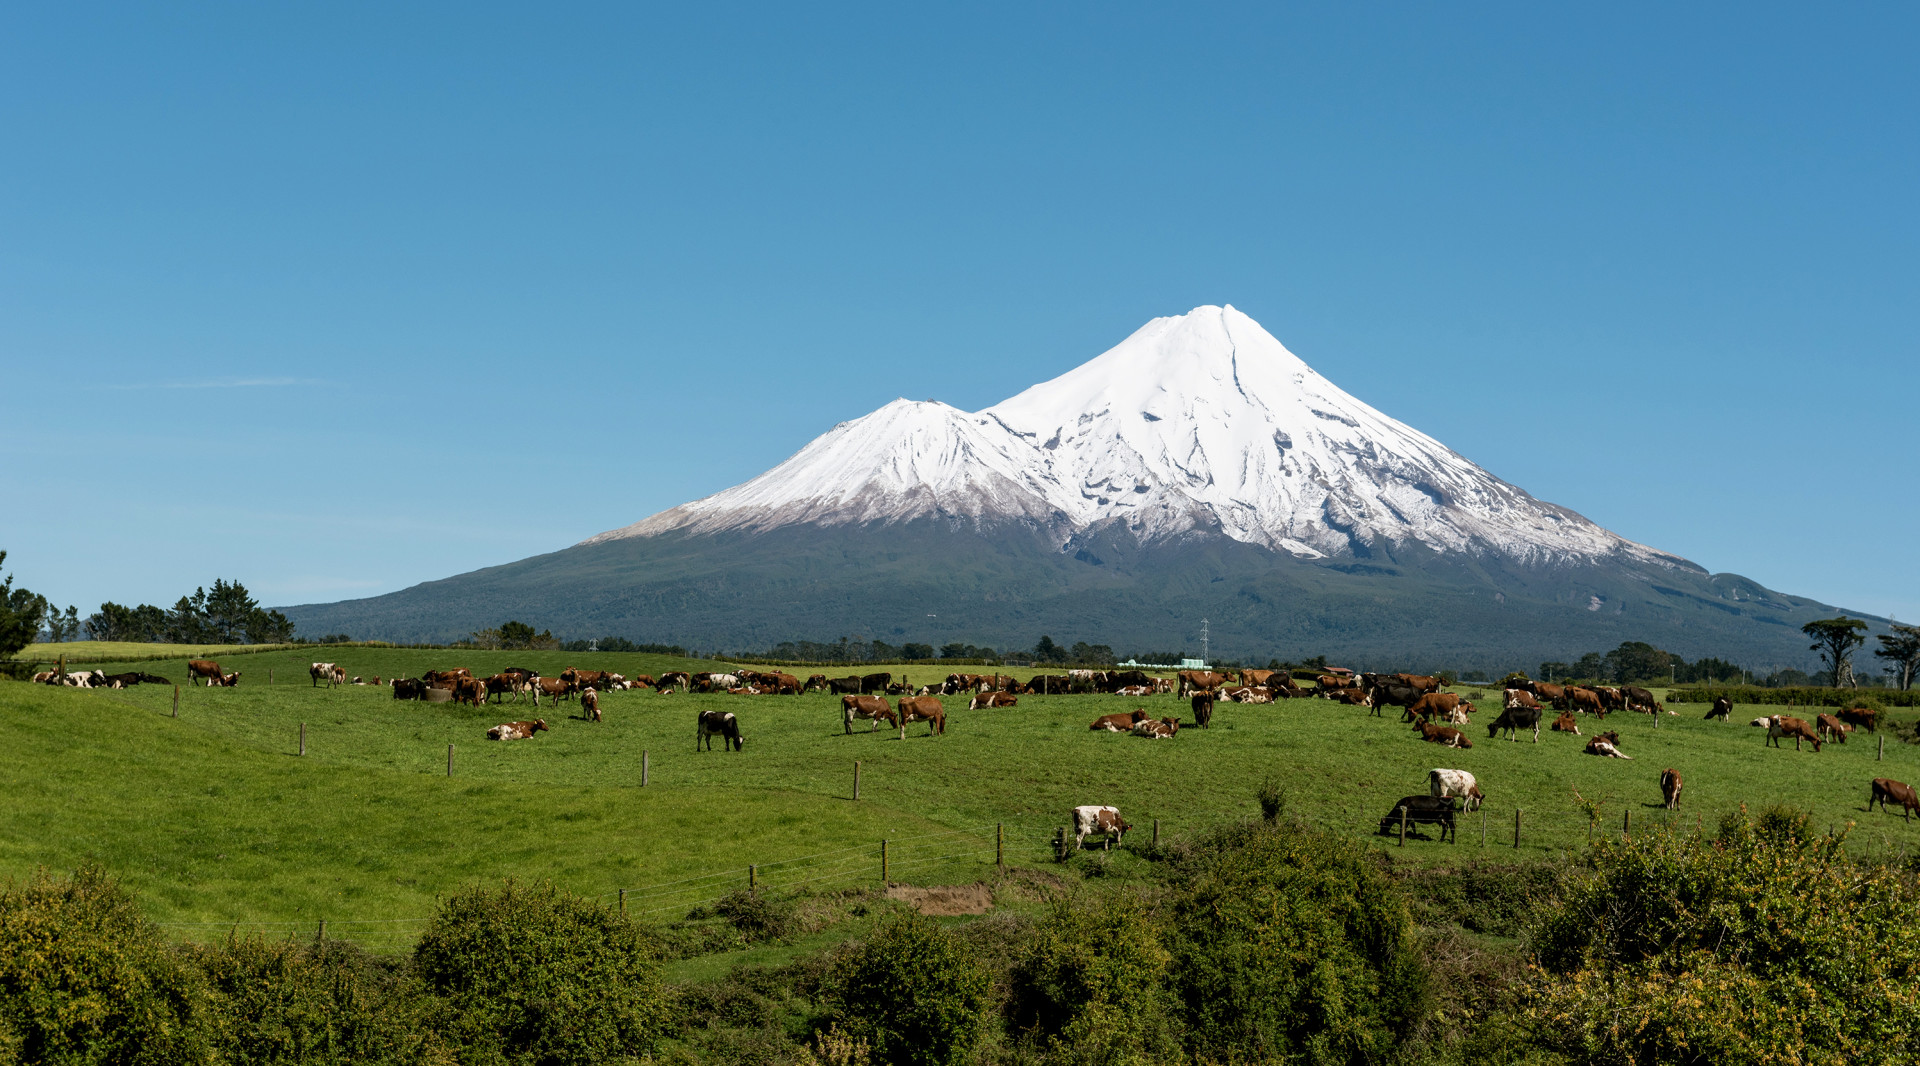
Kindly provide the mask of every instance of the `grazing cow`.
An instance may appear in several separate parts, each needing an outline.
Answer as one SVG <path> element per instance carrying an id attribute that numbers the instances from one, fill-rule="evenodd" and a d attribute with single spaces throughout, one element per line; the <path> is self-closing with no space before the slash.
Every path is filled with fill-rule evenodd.
<path id="1" fill-rule="evenodd" d="M 776 672 L 767 676 L 770 686 L 775 693 L 786 695 L 797 695 L 805 691 L 805 685 L 798 677 L 790 674 Z"/>
<path id="2" fill-rule="evenodd" d="M 677 690 L 682 691 L 688 690 L 691 685 L 691 675 L 684 671 L 670 671 L 661 675 L 655 685 L 657 691 L 664 694 Z"/>
<path id="3" fill-rule="evenodd" d="M 1122 840 L 1124 833 L 1133 827 L 1122 819 L 1117 807 L 1088 805 L 1073 808 L 1072 815 L 1077 850 L 1083 849 L 1086 837 L 1093 835 L 1103 835 L 1106 848 Z"/>
<path id="4" fill-rule="evenodd" d="M 578 690 L 590 686 L 596 686 L 603 689 L 611 679 L 610 672 L 599 670 L 585 670 L 569 667 L 559 676 L 574 686 Z"/>
<path id="5" fill-rule="evenodd" d="M 397 678 L 392 681 L 393 699 L 398 700 L 416 700 L 420 699 L 426 687 L 423 681 L 416 679 Z"/>
<path id="6" fill-rule="evenodd" d="M 1582 735 L 1576 720 L 1569 711 L 1561 711 L 1550 727 L 1552 731 L 1566 732 L 1575 735 Z"/>
<path id="7" fill-rule="evenodd" d="M 1430 693 L 1437 692 L 1443 687 L 1443 683 L 1439 678 L 1432 676 L 1401 673 L 1392 676 L 1401 683 L 1414 688 L 1423 693 Z"/>
<path id="8" fill-rule="evenodd" d="M 331 688 L 343 682 L 345 671 L 334 663 L 321 663 L 317 662 L 310 665 L 310 676 L 312 680 L 310 687 L 315 687 L 323 681 Z"/>
<path id="9" fill-rule="evenodd" d="M 1506 688 L 1503 693 L 1503 705 L 1505 709 L 1529 708 L 1537 711 L 1541 709 L 1541 705 L 1529 690 L 1517 688 Z"/>
<path id="10" fill-rule="evenodd" d="M 880 721 L 884 721 L 893 728 L 897 723 L 892 707 L 885 698 L 876 696 L 865 696 L 849 694 L 842 696 L 844 734 L 851 734 L 853 722 L 858 718 L 872 721 L 870 732 L 877 730 Z"/>
<path id="11" fill-rule="evenodd" d="M 1413 826 L 1424 824 L 1436 824 L 1440 826 L 1440 841 L 1457 841 L 1455 814 L 1456 808 L 1452 797 L 1439 798 L 1429 795 L 1404 797 L 1380 820 L 1378 834 L 1391 835 L 1400 831 L 1403 824 L 1410 830 L 1409 835 L 1418 836 L 1417 832 L 1411 832 Z"/>
<path id="12" fill-rule="evenodd" d="M 1422 721 L 1415 724 L 1413 730 L 1421 734 L 1422 740 L 1456 748 L 1472 748 L 1471 740 L 1455 728 L 1438 726 Z"/>
<path id="13" fill-rule="evenodd" d="M 1616 730 L 1607 732 L 1590 738 L 1584 750 L 1586 754 L 1631 760 L 1631 756 L 1625 754 L 1618 749 L 1619 738 Z"/>
<path id="14" fill-rule="evenodd" d="M 1567 687 L 1545 682 L 1534 682 L 1532 688 L 1536 698 L 1547 701 L 1550 706 L 1557 710 L 1568 710 Z"/>
<path id="15" fill-rule="evenodd" d="M 210 660 L 189 660 L 188 667 L 189 673 L 188 684 L 192 684 L 194 680 L 204 678 L 210 688 L 224 676 L 217 662 Z"/>
<path id="16" fill-rule="evenodd" d="M 1565 690 L 1566 702 L 1575 712 L 1591 714 L 1603 719 L 1608 711 L 1594 690 L 1576 686 L 1568 686 Z"/>
<path id="17" fill-rule="evenodd" d="M 1135 723 L 1131 731 L 1132 736 L 1156 739 L 1170 739 L 1178 733 L 1179 723 L 1177 719 L 1165 717 L 1157 720 L 1144 719 Z"/>
<path id="18" fill-rule="evenodd" d="M 696 734 L 696 752 L 704 749 L 711 752 L 711 739 L 716 736 L 721 737 L 723 750 L 743 751 L 743 741 L 736 716 L 732 712 L 701 711 L 697 713 Z"/>
<path id="19" fill-rule="evenodd" d="M 1877 732 L 1877 722 L 1880 712 L 1866 707 L 1844 708 L 1835 714 L 1842 721 L 1865 729 L 1869 732 Z"/>
<path id="20" fill-rule="evenodd" d="M 983 708 L 1006 707 L 1016 707 L 1018 702 L 1017 697 L 1006 693 L 992 692 L 976 693 L 969 702 L 969 710 L 975 710 Z"/>
<path id="21" fill-rule="evenodd" d="M 453 683 L 454 703 L 466 703 L 476 707 L 487 701 L 486 685 L 483 681 L 469 677 L 456 679 Z"/>
<path id="22" fill-rule="evenodd" d="M 523 690 L 521 680 L 513 674 L 500 673 L 484 679 L 483 683 L 487 692 L 489 702 L 495 702 L 494 697 L 499 696 L 502 703 L 507 695 L 514 695 L 517 699 Z"/>
<path id="23" fill-rule="evenodd" d="M 1812 744 L 1814 752 L 1818 753 L 1822 745 L 1822 741 L 1812 728 L 1802 719 L 1793 716 L 1775 715 L 1768 718 L 1768 730 L 1767 743 L 1778 748 L 1783 737 L 1793 737 L 1798 751 L 1803 740 Z"/>
<path id="24" fill-rule="evenodd" d="M 1889 800 L 1903 807 L 1903 820 L 1911 820 L 1912 815 L 1920 812 L 1920 797 L 1912 786 L 1890 779 L 1877 778 L 1872 780 L 1868 810 L 1873 810 L 1875 803 L 1878 802 L 1883 813 Z"/>
<path id="25" fill-rule="evenodd" d="M 1652 691 L 1636 686 L 1627 686 L 1620 690 L 1623 697 L 1625 710 L 1654 714 L 1661 713 L 1665 709 L 1654 697 Z"/>
<path id="26" fill-rule="evenodd" d="M 1589 690 L 1595 693 L 1604 709 L 1610 712 L 1628 710 L 1628 699 L 1620 688 L 1607 686 L 1597 686 Z M 1653 702 L 1649 693 L 1648 704 Z"/>
<path id="27" fill-rule="evenodd" d="M 1107 731 L 1117 733 L 1126 733 L 1131 732 L 1135 724 L 1150 718 L 1149 713 L 1142 708 L 1126 714 L 1109 714 L 1096 719 L 1089 727 L 1090 731 Z"/>
<path id="28" fill-rule="evenodd" d="M 1710 709 L 1705 716 L 1706 721 L 1718 718 L 1724 720 L 1729 719 L 1734 703 L 1727 697 L 1723 696 L 1715 699 Z"/>
<path id="29" fill-rule="evenodd" d="M 598 694 L 595 688 L 588 686 L 581 692 L 580 701 L 583 716 L 594 722 L 602 722 L 602 715 L 599 707 Z"/>
<path id="30" fill-rule="evenodd" d="M 491 728 L 487 732 L 488 739 L 499 740 L 531 739 L 536 732 L 550 729 L 543 720 L 504 723 Z"/>
<path id="31" fill-rule="evenodd" d="M 1066 694 L 1071 691 L 1070 680 L 1064 675 L 1036 675 L 1029 680 L 1026 687 L 1030 693 L 1036 693 L 1045 695 Z"/>
<path id="32" fill-rule="evenodd" d="M 829 679 L 823 674 L 812 674 L 803 685 L 803 692 L 824 691 L 829 691 Z"/>
<path id="33" fill-rule="evenodd" d="M 1191 708 L 1195 725 L 1203 729 L 1210 729 L 1210 722 L 1214 707 L 1214 696 L 1208 693 L 1194 694 L 1191 700 Z"/>
<path id="34" fill-rule="evenodd" d="M 1429 692 L 1422 695 L 1409 705 L 1403 715 L 1403 721 L 1438 721 L 1464 725 L 1468 720 L 1467 716 L 1475 709 L 1459 695 L 1452 693 Z"/>
<path id="35" fill-rule="evenodd" d="M 883 692 L 891 681 L 892 675 L 888 672 L 879 672 L 873 674 L 865 675 L 860 678 L 860 694 L 871 694 Z"/>
<path id="36" fill-rule="evenodd" d="M 1831 714 L 1821 713 L 1816 716 L 1816 731 L 1829 742 L 1845 743 L 1853 727 Z"/>
<path id="37" fill-rule="evenodd" d="M 944 710 L 939 698 L 931 696 L 922 697 L 903 697 L 898 700 L 899 724 L 902 729 L 907 725 L 916 721 L 927 721 L 929 725 L 929 736 L 944 734 Z"/>
<path id="38" fill-rule="evenodd" d="M 472 676 L 468 668 L 455 668 L 448 670 L 432 670 L 423 674 L 422 678 L 431 685 L 451 688 L 451 682 L 459 678 Z"/>
<path id="39" fill-rule="evenodd" d="M 1430 795 L 1435 798 L 1460 798 L 1466 811 L 1477 810 L 1484 802 L 1485 797 L 1472 773 L 1463 770 L 1436 768 L 1429 772 Z"/>
<path id="40" fill-rule="evenodd" d="M 1660 778 L 1660 785 L 1665 807 L 1670 810 L 1678 809 L 1683 783 L 1681 774 L 1675 769 L 1668 768 L 1662 771 Z"/>
<path id="41" fill-rule="evenodd" d="M 1504 728 L 1510 741 L 1517 742 L 1517 731 L 1522 730 L 1531 730 L 1534 744 L 1538 742 L 1539 727 L 1542 711 L 1536 703 L 1533 707 L 1516 706 L 1505 708 L 1489 728 L 1489 739 L 1494 739 Z"/>
<path id="42" fill-rule="evenodd" d="M 534 687 L 533 691 L 534 703 L 537 707 L 541 695 L 545 695 L 551 700 L 557 701 L 569 698 L 576 692 L 571 683 L 560 678 L 549 678 L 541 677 L 534 679 Z"/>

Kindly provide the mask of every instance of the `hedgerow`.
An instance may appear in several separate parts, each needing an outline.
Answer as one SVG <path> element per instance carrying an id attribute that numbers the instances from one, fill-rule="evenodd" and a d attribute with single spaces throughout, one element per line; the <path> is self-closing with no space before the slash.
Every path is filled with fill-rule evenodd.
<path id="1" fill-rule="evenodd" d="M 1904 691 L 1888 689 L 1861 690 L 1848 688 L 1812 687 L 1770 688 L 1754 686 L 1697 686 L 1672 689 L 1667 702 L 1710 704 L 1723 696 L 1736 704 L 1839 707 L 1863 706 L 1878 709 L 1890 706 L 1905 707 L 1920 706 L 1920 690 Z"/>

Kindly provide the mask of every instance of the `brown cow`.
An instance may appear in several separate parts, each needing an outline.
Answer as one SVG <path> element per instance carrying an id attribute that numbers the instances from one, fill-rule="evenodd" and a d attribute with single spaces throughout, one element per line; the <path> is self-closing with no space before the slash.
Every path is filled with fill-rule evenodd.
<path id="1" fill-rule="evenodd" d="M 1672 810 L 1678 808 L 1683 785 L 1682 776 L 1676 769 L 1668 768 L 1663 770 L 1660 779 L 1660 785 L 1666 809 Z"/>
<path id="2" fill-rule="evenodd" d="M 1830 742 L 1846 743 L 1848 733 L 1854 728 L 1831 714 L 1821 713 L 1816 716 L 1816 729 L 1824 739 Z"/>
<path id="3" fill-rule="evenodd" d="M 523 721 L 504 723 L 488 729 L 488 739 L 497 740 L 531 739 L 536 732 L 550 729 L 543 719 L 529 722 Z"/>
<path id="4" fill-rule="evenodd" d="M 188 682 L 190 686 L 195 679 L 205 678 L 208 687 L 212 687 L 215 683 L 224 677 L 216 661 L 195 659 L 188 662 L 189 677 Z"/>
<path id="5" fill-rule="evenodd" d="M 1415 724 L 1413 730 L 1420 733 L 1422 740 L 1456 748 L 1472 748 L 1471 740 L 1455 728 L 1438 726 L 1423 721 Z"/>
<path id="6" fill-rule="evenodd" d="M 1913 813 L 1920 813 L 1920 797 L 1912 786 L 1890 779 L 1878 778 L 1872 780 L 1868 810 L 1872 810 L 1877 801 L 1884 813 L 1888 800 L 1900 804 L 1903 808 L 1903 820 L 1911 820 Z"/>
<path id="7" fill-rule="evenodd" d="M 892 707 L 884 697 L 847 694 L 842 696 L 844 734 L 850 734 L 852 723 L 858 718 L 872 721 L 870 732 L 876 731 L 880 722 L 884 720 L 892 729 L 897 723 Z"/>
<path id="8" fill-rule="evenodd" d="M 1443 683 L 1438 677 L 1423 675 L 1403 674 L 1392 675 L 1405 684 L 1423 693 L 1432 693 L 1437 692 L 1443 687 Z"/>
<path id="9" fill-rule="evenodd" d="M 1567 702 L 1566 687 L 1545 682 L 1534 682 L 1532 687 L 1535 696 L 1539 699 L 1547 701 L 1550 706 L 1557 710 L 1568 710 L 1569 706 Z"/>
<path id="10" fill-rule="evenodd" d="M 1428 692 L 1420 696 L 1404 712 L 1402 721 L 1440 721 L 1463 725 L 1468 720 L 1466 716 L 1474 711 L 1473 706 L 1457 694 L 1451 693 Z"/>
<path id="11" fill-rule="evenodd" d="M 1551 731 L 1567 732 L 1576 735 L 1582 734 L 1573 715 L 1567 711 L 1562 711 L 1550 726 Z"/>
<path id="12" fill-rule="evenodd" d="M 1575 686 L 1568 686 L 1565 690 L 1566 701 L 1570 708 L 1576 712 L 1592 714 L 1603 719 L 1607 713 L 1607 708 L 1596 691 L 1591 689 Z"/>
<path id="13" fill-rule="evenodd" d="M 487 688 L 485 682 L 469 677 L 464 677 L 453 680 L 454 703 L 467 703 L 476 707 L 487 701 Z"/>
<path id="14" fill-rule="evenodd" d="M 1017 696 L 1001 692 L 982 692 L 974 695 L 969 702 L 969 710 L 999 707 L 1017 707 L 1018 700 Z"/>
<path id="15" fill-rule="evenodd" d="M 500 673 L 484 679 L 483 683 L 487 692 L 489 702 L 503 702 L 506 695 L 515 695 L 516 702 L 523 690 L 521 680 L 513 674 Z M 502 697 L 502 700 L 495 701 L 496 696 Z"/>
<path id="16" fill-rule="evenodd" d="M 1354 706 L 1374 706 L 1373 701 L 1368 692 L 1360 688 L 1355 687 L 1335 691 L 1329 694 L 1329 698 L 1335 699 L 1345 705 Z"/>
<path id="17" fill-rule="evenodd" d="M 1190 695 L 1195 691 L 1214 690 L 1226 685 L 1229 679 L 1223 674 L 1211 671 L 1183 670 L 1176 675 L 1180 678 L 1182 695 Z"/>
<path id="18" fill-rule="evenodd" d="M 932 696 L 922 697 L 902 697 L 897 702 L 900 717 L 899 724 L 903 731 L 905 726 L 915 721 L 927 721 L 929 725 L 929 736 L 944 734 L 944 709 L 939 698 Z"/>
<path id="19" fill-rule="evenodd" d="M 1812 743 L 1815 754 L 1821 750 L 1822 742 L 1813 729 L 1802 719 L 1792 716 L 1777 715 L 1768 717 L 1768 730 L 1767 743 L 1779 748 L 1781 738 L 1790 736 L 1795 739 L 1797 752 L 1803 740 Z"/>
<path id="20" fill-rule="evenodd" d="M 430 670 L 422 675 L 422 679 L 430 684 L 450 682 L 458 678 L 473 676 L 467 668 L 453 668 L 448 670 Z M 451 687 L 450 683 L 441 687 Z"/>
<path id="21" fill-rule="evenodd" d="M 1840 720 L 1865 729 L 1869 732 L 1877 732 L 1877 722 L 1880 712 L 1866 707 L 1855 707 L 1839 710 L 1836 715 Z"/>
<path id="22" fill-rule="evenodd" d="M 1593 737 L 1589 740 L 1584 750 L 1586 754 L 1631 760 L 1633 758 L 1618 749 L 1619 737 L 1616 731 L 1609 731 Z"/>
<path id="23" fill-rule="evenodd" d="M 1265 687 L 1277 671 L 1261 669 L 1241 669 L 1240 680 L 1242 685 L 1250 687 Z"/>
<path id="24" fill-rule="evenodd" d="M 1191 700 L 1191 708 L 1195 725 L 1203 729 L 1210 729 L 1210 722 L 1214 707 L 1214 696 L 1210 693 L 1194 694 Z"/>
<path id="25" fill-rule="evenodd" d="M 1135 723 L 1131 732 L 1132 736 L 1158 739 L 1169 739 L 1176 735 L 1180 724 L 1178 720 L 1170 717 L 1164 717 L 1158 720 L 1144 719 Z"/>
<path id="26" fill-rule="evenodd" d="M 568 682 L 559 678 L 548 678 L 542 677 L 534 679 L 534 705 L 538 705 L 539 697 L 543 694 L 556 701 L 568 698 L 574 693 L 574 687 Z"/>
<path id="27" fill-rule="evenodd" d="M 580 703 L 584 716 L 590 720 L 596 722 L 602 721 L 602 715 L 599 707 L 598 692 L 591 686 L 587 686 L 580 695 Z"/>
<path id="28" fill-rule="evenodd" d="M 1109 714 L 1096 719 L 1089 727 L 1090 731 L 1107 731 L 1117 733 L 1129 733 L 1138 722 L 1148 719 L 1150 715 L 1143 709 L 1138 709 L 1128 714 Z"/>

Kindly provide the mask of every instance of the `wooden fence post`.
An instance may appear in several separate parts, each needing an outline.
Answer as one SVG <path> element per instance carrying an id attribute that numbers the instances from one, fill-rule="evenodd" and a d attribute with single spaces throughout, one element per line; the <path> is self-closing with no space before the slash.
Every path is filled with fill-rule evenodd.
<path id="1" fill-rule="evenodd" d="M 752 896 L 757 890 L 757 865 L 749 864 L 749 892 Z"/>
<path id="2" fill-rule="evenodd" d="M 1404 847 L 1406 837 L 1408 818 L 1408 809 L 1403 805 L 1400 809 L 1401 816 L 1399 828 L 1399 839 L 1398 846 Z"/>
<path id="3" fill-rule="evenodd" d="M 1514 826 L 1514 848 L 1519 849 L 1521 845 L 1521 809 L 1516 808 Z"/>
<path id="4" fill-rule="evenodd" d="M 317 940 L 325 941 L 326 931 L 326 921 L 323 919 L 318 922 Z"/>
<path id="5" fill-rule="evenodd" d="M 860 797 L 861 761 L 855 759 L 854 767 L 852 797 L 854 801 L 858 801 Z"/>
<path id="6" fill-rule="evenodd" d="M 180 694 L 180 686 L 176 683 L 174 687 L 172 709 L 172 716 L 177 720 Z"/>
<path id="7" fill-rule="evenodd" d="M 304 757 L 306 753 L 306 745 L 307 725 L 304 721 L 300 723 L 299 744 L 299 752 L 300 756 Z"/>
<path id="8" fill-rule="evenodd" d="M 647 787 L 649 783 L 649 777 L 650 765 L 649 767 L 650 753 L 647 749 L 643 749 L 642 756 L 642 760 L 641 787 Z"/>
<path id="9" fill-rule="evenodd" d="M 996 865 L 1002 874 L 1005 870 L 1004 847 L 1004 823 L 996 823 Z"/>
<path id="10" fill-rule="evenodd" d="M 1485 848 L 1487 841 L 1487 813 L 1483 804 L 1481 807 L 1482 818 L 1481 835 L 1481 846 Z"/>
<path id="11" fill-rule="evenodd" d="M 880 854 L 881 862 L 881 878 L 883 887 L 887 884 L 889 871 L 888 866 L 889 855 L 888 852 L 888 842 L 884 837 L 881 843 L 881 850 Z"/>
<path id="12" fill-rule="evenodd" d="M 619 890 L 619 912 L 624 915 L 627 909 L 626 902 L 627 890 L 623 888 Z"/>
<path id="13" fill-rule="evenodd" d="M 1631 809 L 1623 811 L 1623 837 L 1630 837 L 1631 831 Z"/>
<path id="14" fill-rule="evenodd" d="M 450 743 L 447 750 L 447 775 L 449 778 L 453 776 L 454 768 L 454 755 L 455 745 Z"/>
<path id="15" fill-rule="evenodd" d="M 1876 761 L 1881 761 L 1884 757 L 1884 734 L 1878 737 L 1878 749 L 1876 757 Z"/>
<path id="16" fill-rule="evenodd" d="M 1154 848 L 1158 848 L 1160 841 L 1160 820 L 1156 817 L 1153 822 L 1152 844 Z"/>
<path id="17" fill-rule="evenodd" d="M 273 682 L 273 668 L 269 666 L 269 684 L 271 685 Z"/>

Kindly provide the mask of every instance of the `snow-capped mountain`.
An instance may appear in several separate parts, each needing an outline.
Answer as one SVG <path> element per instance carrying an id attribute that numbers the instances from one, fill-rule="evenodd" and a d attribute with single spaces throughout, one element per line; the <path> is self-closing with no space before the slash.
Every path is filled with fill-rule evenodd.
<path id="1" fill-rule="evenodd" d="M 941 519 L 990 526 L 1013 521 L 1043 530 L 1059 545 L 1090 529 L 1123 527 L 1144 543 L 1195 533 L 1213 533 L 1309 559 L 1417 543 L 1439 553 L 1493 553 L 1525 564 L 1621 557 L 1693 569 L 1692 564 L 1619 537 L 1567 509 L 1532 498 L 1426 435 L 1377 411 L 1322 377 L 1249 317 L 1232 307 L 1203 306 L 1184 315 L 1153 319 L 1117 346 L 1067 373 L 972 415 L 941 403 L 898 400 L 864 417 L 838 425 L 791 458 L 749 482 L 585 541 L 590 544 L 675 530 L 693 533 Z"/>

